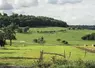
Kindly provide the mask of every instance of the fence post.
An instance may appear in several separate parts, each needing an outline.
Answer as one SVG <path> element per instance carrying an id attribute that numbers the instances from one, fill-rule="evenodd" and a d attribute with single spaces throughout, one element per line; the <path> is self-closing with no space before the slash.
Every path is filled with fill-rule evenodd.
<path id="1" fill-rule="evenodd" d="M 40 52 L 40 55 L 39 62 L 42 62 L 43 60 L 43 55 L 44 53 L 42 49 Z"/>
<path id="2" fill-rule="evenodd" d="M 71 52 L 69 52 L 69 59 L 71 56 Z"/>
<path id="3" fill-rule="evenodd" d="M 53 63 L 55 63 L 55 56 L 53 56 L 52 59 Z"/>
<path id="4" fill-rule="evenodd" d="M 87 53 L 86 49 L 85 52 L 84 57 L 86 57 Z"/>
<path id="5" fill-rule="evenodd" d="M 66 54 L 64 49 L 64 58 L 66 58 Z"/>

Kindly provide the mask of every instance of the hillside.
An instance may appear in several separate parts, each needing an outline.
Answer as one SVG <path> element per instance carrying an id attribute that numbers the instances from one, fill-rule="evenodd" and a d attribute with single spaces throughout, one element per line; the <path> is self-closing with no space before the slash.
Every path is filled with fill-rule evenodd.
<path id="1" fill-rule="evenodd" d="M 19 26 L 22 27 L 27 27 L 25 26 L 34 27 L 45 27 L 50 26 L 54 27 L 52 26 L 56 27 L 54 26 L 59 27 L 67 27 L 68 26 L 66 22 L 64 21 L 58 20 L 53 18 L 41 16 L 25 15 L 21 15 L 23 14 L 17 15 L 19 14 L 13 14 L 9 16 L 5 13 L 4 14 L 0 14 L 0 27 L 8 26 L 9 24 L 14 23 Z"/>

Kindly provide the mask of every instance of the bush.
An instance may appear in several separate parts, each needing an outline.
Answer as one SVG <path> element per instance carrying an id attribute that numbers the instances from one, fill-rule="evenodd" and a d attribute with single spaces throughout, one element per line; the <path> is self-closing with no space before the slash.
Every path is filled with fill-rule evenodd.
<path id="1" fill-rule="evenodd" d="M 68 44 L 68 42 L 64 40 L 63 39 L 62 43 L 67 44 Z"/>
<path id="2" fill-rule="evenodd" d="M 37 66 L 39 67 L 37 68 L 51 68 L 52 63 L 50 62 L 46 62 L 42 61 L 44 62 L 38 62 Z"/>
<path id="3" fill-rule="evenodd" d="M 33 42 L 37 43 L 39 41 L 37 39 L 33 39 Z"/>
<path id="4" fill-rule="evenodd" d="M 51 61 L 46 62 L 44 61 L 40 62 L 36 62 L 35 66 L 37 66 L 33 68 L 95 68 L 95 61 L 84 61 L 81 59 L 75 61 L 64 59 L 63 58 L 59 59 L 55 57 L 54 61 L 52 58 Z"/>
<path id="5" fill-rule="evenodd" d="M 66 42 L 67 41 L 63 40 L 62 43 Z"/>
<path id="6" fill-rule="evenodd" d="M 22 33 L 27 33 L 29 29 L 28 25 L 27 27 L 19 27 L 17 30 L 17 32 Z"/>
<path id="7" fill-rule="evenodd" d="M 81 39 L 86 40 L 95 40 L 95 33 L 91 33 L 93 34 L 88 34 L 82 37 L 81 38 Z"/>
<path id="8" fill-rule="evenodd" d="M 41 37 L 37 39 L 33 39 L 33 42 L 43 44 L 47 41 L 44 40 L 44 37 Z"/>
<path id="9" fill-rule="evenodd" d="M 57 39 L 58 42 L 62 41 L 60 40 L 62 39 Z"/>
<path id="10" fill-rule="evenodd" d="M 95 62 L 93 61 L 86 61 L 85 64 L 86 68 L 95 68 Z"/>
<path id="11" fill-rule="evenodd" d="M 66 42 L 65 40 L 64 44 L 68 44 L 67 40 Z"/>

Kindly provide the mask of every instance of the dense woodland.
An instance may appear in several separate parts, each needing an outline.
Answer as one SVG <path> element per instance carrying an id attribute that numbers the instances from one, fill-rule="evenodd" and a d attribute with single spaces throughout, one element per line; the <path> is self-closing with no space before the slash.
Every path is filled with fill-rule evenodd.
<path id="1" fill-rule="evenodd" d="M 2 27 L 10 25 L 11 23 L 15 23 L 17 25 L 21 27 L 27 27 L 25 26 L 34 27 L 41 27 L 52 26 L 63 27 L 67 27 L 68 26 L 66 22 L 59 20 L 57 20 L 53 18 L 41 16 L 25 15 L 19 14 L 21 15 L 13 13 L 11 16 L 10 14 L 10 16 L 5 13 L 2 14 L 0 14 L 0 27 Z"/>

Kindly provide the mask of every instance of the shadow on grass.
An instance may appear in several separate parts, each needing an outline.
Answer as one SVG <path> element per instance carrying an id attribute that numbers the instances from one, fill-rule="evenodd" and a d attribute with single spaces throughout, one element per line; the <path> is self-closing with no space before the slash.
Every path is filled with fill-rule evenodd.
<path id="1" fill-rule="evenodd" d="M 11 66 L 4 65 L 0 66 L 0 68 L 32 68 L 34 67 L 30 67 L 20 66 Z"/>
<path id="2" fill-rule="evenodd" d="M 0 68 L 1 68 L 1 65 L 10 65 L 10 63 L 1 63 L 0 61 Z"/>
<path id="3" fill-rule="evenodd" d="M 18 47 L 18 49 L 6 48 L 1 48 L 1 50 L 33 50 L 31 49 L 19 49 Z"/>
<path id="4" fill-rule="evenodd" d="M 0 52 L 0 54 L 12 54 L 17 52 Z"/>
<path id="5" fill-rule="evenodd" d="M 30 67 L 20 66 L 11 66 L 11 64 L 7 63 L 0 63 L 0 68 L 32 68 L 34 67 Z"/>
<path id="6" fill-rule="evenodd" d="M 36 60 L 40 58 L 36 58 L 24 57 L 0 57 L 0 59 L 36 59 Z"/>

